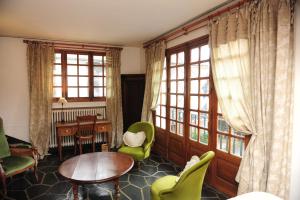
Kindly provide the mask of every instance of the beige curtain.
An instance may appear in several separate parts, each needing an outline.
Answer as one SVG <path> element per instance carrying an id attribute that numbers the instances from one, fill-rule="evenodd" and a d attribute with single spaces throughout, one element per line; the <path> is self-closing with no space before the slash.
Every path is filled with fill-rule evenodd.
<path id="1" fill-rule="evenodd" d="M 51 131 L 51 117 L 52 95 L 52 72 L 54 53 L 54 48 L 49 45 L 49 44 L 37 42 L 29 42 L 27 49 L 27 60 L 28 70 L 29 86 L 30 108 L 29 131 L 31 143 L 37 148 L 39 154 L 43 156 L 48 153 L 49 143 L 49 138 Z"/>
<path id="2" fill-rule="evenodd" d="M 112 138 L 111 147 L 118 147 L 122 144 L 123 126 L 122 102 L 121 91 L 121 77 L 120 73 L 121 61 L 121 49 L 110 49 L 106 51 L 107 73 L 107 93 L 106 97 L 107 107 L 107 114 L 108 120 L 110 120 L 112 124 Z"/>
<path id="3" fill-rule="evenodd" d="M 229 13 L 214 21 L 210 24 L 212 56 L 212 63 L 213 77 L 220 106 L 225 119 L 232 127 L 247 134 L 253 134 L 244 154 L 236 179 L 239 183 L 238 194 L 254 191 L 264 191 L 272 193 L 288 200 L 289 189 L 291 145 L 292 133 L 291 129 L 293 80 L 292 76 L 293 68 L 292 58 L 293 54 L 293 31 L 292 20 L 294 3 L 287 0 L 264 0 L 260 1 L 252 1 L 234 13 Z"/>
<path id="4" fill-rule="evenodd" d="M 164 41 L 159 42 L 152 45 L 145 50 L 146 64 L 146 81 L 144 97 L 142 113 L 141 121 L 148 121 L 152 122 L 152 110 L 155 109 L 157 102 L 160 90 L 160 86 L 162 75 L 165 56 L 165 50 L 166 46 Z"/>

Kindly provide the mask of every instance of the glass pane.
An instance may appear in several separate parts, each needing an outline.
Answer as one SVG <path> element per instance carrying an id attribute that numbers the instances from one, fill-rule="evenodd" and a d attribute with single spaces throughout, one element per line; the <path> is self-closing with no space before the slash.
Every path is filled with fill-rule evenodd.
<path id="1" fill-rule="evenodd" d="M 175 133 L 176 131 L 176 122 L 172 121 L 170 121 L 170 132 Z"/>
<path id="2" fill-rule="evenodd" d="M 71 65 L 67 66 L 67 75 L 77 75 L 77 66 L 69 66 Z"/>
<path id="3" fill-rule="evenodd" d="M 184 64 L 184 59 L 185 61 L 184 56 L 184 52 L 182 52 L 178 54 L 178 65 L 180 65 Z"/>
<path id="4" fill-rule="evenodd" d="M 176 93 L 176 81 L 171 81 L 170 84 L 170 92 L 172 93 Z"/>
<path id="5" fill-rule="evenodd" d="M 166 94 L 161 94 L 161 103 L 162 105 L 166 105 Z"/>
<path id="6" fill-rule="evenodd" d="M 228 125 L 222 116 L 218 116 L 218 124 L 217 129 L 219 132 L 228 133 L 229 133 L 229 127 Z"/>
<path id="7" fill-rule="evenodd" d="M 176 106 L 176 95 L 170 95 L 170 105 L 172 106 Z"/>
<path id="8" fill-rule="evenodd" d="M 77 88 L 68 88 L 68 97 L 78 97 L 78 93 Z"/>
<path id="9" fill-rule="evenodd" d="M 228 137 L 224 135 L 218 134 L 217 135 L 217 149 L 221 150 L 222 151 L 228 152 Z"/>
<path id="10" fill-rule="evenodd" d="M 160 116 L 160 106 L 157 106 L 156 109 L 156 115 L 159 116 Z"/>
<path id="11" fill-rule="evenodd" d="M 200 94 L 209 94 L 209 80 L 207 79 L 203 79 L 205 80 L 200 80 Z"/>
<path id="12" fill-rule="evenodd" d="M 162 129 L 166 129 L 166 119 L 165 118 L 161 118 L 161 127 Z"/>
<path id="13" fill-rule="evenodd" d="M 55 61 L 53 62 L 57 63 L 61 63 L 61 53 L 55 53 Z"/>
<path id="14" fill-rule="evenodd" d="M 158 127 L 160 127 L 160 117 L 156 117 L 156 124 L 154 124 Z"/>
<path id="15" fill-rule="evenodd" d="M 166 107 L 165 106 L 161 106 L 161 116 L 166 117 Z"/>
<path id="16" fill-rule="evenodd" d="M 94 90 L 94 96 L 97 97 L 102 97 L 103 95 L 103 88 L 101 88 L 95 87 Z"/>
<path id="17" fill-rule="evenodd" d="M 184 111 L 181 109 L 177 109 L 177 113 L 178 117 L 177 115 L 177 121 L 182 122 L 183 122 L 184 118 Z"/>
<path id="18" fill-rule="evenodd" d="M 93 56 L 93 63 L 96 65 L 102 65 L 103 64 L 102 61 L 102 56 Z"/>
<path id="19" fill-rule="evenodd" d="M 57 98 L 62 97 L 62 88 L 60 87 L 56 88 L 53 88 L 53 97 Z"/>
<path id="20" fill-rule="evenodd" d="M 77 64 L 77 54 L 67 54 L 67 63 L 70 64 Z"/>
<path id="21" fill-rule="evenodd" d="M 177 101 L 178 105 L 176 106 L 183 108 L 184 106 L 184 96 L 183 95 L 179 95 L 177 96 L 178 102 Z"/>
<path id="22" fill-rule="evenodd" d="M 180 93 L 184 93 L 184 81 L 178 81 L 178 91 L 176 92 Z"/>
<path id="23" fill-rule="evenodd" d="M 244 134 L 241 132 L 234 130 L 233 128 L 231 133 L 233 134 L 231 135 L 241 136 L 239 137 L 244 137 Z"/>
<path id="24" fill-rule="evenodd" d="M 193 78 L 197 78 L 199 75 L 199 65 L 197 64 L 193 64 L 195 65 L 191 65 L 191 70 L 190 74 L 191 72 L 190 77 Z"/>
<path id="25" fill-rule="evenodd" d="M 106 77 L 103 78 L 104 86 L 106 86 Z"/>
<path id="26" fill-rule="evenodd" d="M 190 139 L 194 141 L 198 141 L 198 128 L 191 126 L 190 127 Z"/>
<path id="27" fill-rule="evenodd" d="M 177 70 L 178 75 L 178 79 L 184 79 L 184 67 L 179 67 L 177 68 L 178 72 Z"/>
<path id="28" fill-rule="evenodd" d="M 208 131 L 204 129 L 200 129 L 200 143 L 205 144 L 207 145 L 208 143 Z"/>
<path id="29" fill-rule="evenodd" d="M 88 66 L 79 66 L 79 75 L 88 75 Z"/>
<path id="30" fill-rule="evenodd" d="M 161 85 L 161 91 L 162 93 L 166 93 L 166 82 L 162 82 Z"/>
<path id="31" fill-rule="evenodd" d="M 209 77 L 210 73 L 210 69 L 209 62 L 203 62 L 205 63 L 201 63 L 200 66 L 200 77 Z"/>
<path id="32" fill-rule="evenodd" d="M 103 78 L 101 77 L 94 77 L 94 86 L 103 86 Z"/>
<path id="33" fill-rule="evenodd" d="M 201 61 L 204 60 L 205 60 L 209 59 L 210 53 L 209 46 L 207 45 L 203 46 L 201 46 L 201 53 L 200 57 Z"/>
<path id="34" fill-rule="evenodd" d="M 88 55 L 79 55 L 79 64 L 89 65 L 88 64 Z"/>
<path id="35" fill-rule="evenodd" d="M 200 126 L 204 128 L 208 128 L 209 115 L 206 113 L 200 113 Z"/>
<path id="36" fill-rule="evenodd" d="M 79 97 L 88 97 L 89 96 L 89 92 L 88 88 L 79 88 Z"/>
<path id="37" fill-rule="evenodd" d="M 171 60 L 170 64 L 171 66 L 175 66 L 176 64 L 176 54 L 172 54 L 171 56 Z"/>
<path id="38" fill-rule="evenodd" d="M 87 77 L 79 77 L 79 86 L 89 86 L 89 78 Z"/>
<path id="39" fill-rule="evenodd" d="M 162 80 L 166 80 L 166 70 L 164 68 L 162 76 Z"/>
<path id="40" fill-rule="evenodd" d="M 231 138 L 231 154 L 241 157 L 242 157 L 244 150 L 244 141 L 241 139 L 235 138 Z"/>
<path id="41" fill-rule="evenodd" d="M 53 79 L 53 86 L 62 86 L 62 80 L 61 76 L 54 76 Z"/>
<path id="42" fill-rule="evenodd" d="M 176 78 L 176 68 L 171 68 L 170 70 L 171 74 L 170 78 L 171 80 L 175 80 Z"/>
<path id="43" fill-rule="evenodd" d="M 190 96 L 190 108 L 196 110 L 198 110 L 198 96 Z"/>
<path id="44" fill-rule="evenodd" d="M 191 50 L 191 62 L 195 62 L 199 61 L 199 48 L 195 48 Z"/>
<path id="45" fill-rule="evenodd" d="M 61 65 L 54 65 L 53 72 L 54 75 L 61 75 L 62 71 L 61 73 Z"/>
<path id="46" fill-rule="evenodd" d="M 106 88 L 105 86 L 103 90 L 104 94 L 103 96 L 106 96 Z"/>
<path id="47" fill-rule="evenodd" d="M 184 131 L 184 127 L 182 123 L 177 123 L 177 133 L 181 136 L 183 136 Z"/>
<path id="48" fill-rule="evenodd" d="M 170 119 L 176 120 L 176 109 L 174 108 L 170 108 Z"/>
<path id="49" fill-rule="evenodd" d="M 199 90 L 198 80 L 191 80 L 190 93 L 193 94 L 198 94 Z"/>
<path id="50" fill-rule="evenodd" d="M 201 96 L 200 99 L 200 110 L 205 111 L 209 111 L 209 97 L 207 96 Z"/>
<path id="51" fill-rule="evenodd" d="M 190 124 L 197 125 L 198 127 L 198 112 L 191 111 L 190 114 Z"/>
<path id="52" fill-rule="evenodd" d="M 68 86 L 77 86 L 77 77 L 69 77 L 68 76 L 67 81 Z"/>
<path id="53" fill-rule="evenodd" d="M 94 67 L 93 70 L 93 75 L 96 76 L 103 76 L 103 68 L 101 67 Z"/>

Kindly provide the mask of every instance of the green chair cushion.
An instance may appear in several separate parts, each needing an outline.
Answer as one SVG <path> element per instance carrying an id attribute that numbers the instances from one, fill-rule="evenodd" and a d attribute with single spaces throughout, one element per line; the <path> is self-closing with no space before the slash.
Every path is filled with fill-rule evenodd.
<path id="1" fill-rule="evenodd" d="M 169 175 L 156 180 L 152 185 L 151 188 L 152 200 L 157 200 L 161 198 L 158 198 L 160 192 L 165 190 L 169 190 L 175 186 L 176 184 L 176 182 L 177 176 Z"/>
<path id="2" fill-rule="evenodd" d="M 30 166 L 34 164 L 35 162 L 33 158 L 28 156 L 9 156 L 11 157 L 7 157 L 3 158 L 3 161 L 2 166 L 5 172 L 6 176 L 8 176 L 12 175 L 17 171 L 21 170 Z"/>
<path id="3" fill-rule="evenodd" d="M 135 147 L 123 146 L 117 151 L 119 152 L 131 155 L 132 156 L 134 160 L 138 160 L 139 161 L 144 159 L 144 152 L 143 147 Z"/>
<path id="4" fill-rule="evenodd" d="M 9 145 L 7 141 L 7 139 L 4 132 L 2 118 L 0 118 L 0 159 L 3 158 L 10 156 L 10 152 Z"/>

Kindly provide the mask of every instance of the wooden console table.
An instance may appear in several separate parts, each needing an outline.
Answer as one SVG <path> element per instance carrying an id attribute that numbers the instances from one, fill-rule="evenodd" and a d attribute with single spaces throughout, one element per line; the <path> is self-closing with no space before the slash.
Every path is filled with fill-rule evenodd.
<path id="1" fill-rule="evenodd" d="M 58 147 L 59 159 L 62 160 L 62 148 L 61 143 L 62 137 L 67 136 L 73 136 L 76 134 L 77 130 L 77 125 L 76 121 L 71 121 L 73 122 L 63 122 L 65 123 L 60 122 L 56 123 L 56 133 L 57 143 Z M 96 123 L 95 128 L 97 133 L 102 133 L 106 134 L 108 141 L 107 140 L 108 148 L 110 148 L 111 140 L 111 133 L 110 135 L 112 128 L 111 123 L 110 121 L 102 120 L 97 120 Z M 89 125 L 89 123 L 86 124 Z"/>

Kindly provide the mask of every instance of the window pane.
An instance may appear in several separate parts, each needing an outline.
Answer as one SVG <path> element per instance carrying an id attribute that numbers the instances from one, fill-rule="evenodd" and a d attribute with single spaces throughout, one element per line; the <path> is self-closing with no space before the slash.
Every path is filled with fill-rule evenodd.
<path id="1" fill-rule="evenodd" d="M 79 66 L 79 75 L 88 75 L 88 66 Z"/>
<path id="2" fill-rule="evenodd" d="M 106 86 L 106 77 L 103 77 L 104 86 Z"/>
<path id="3" fill-rule="evenodd" d="M 164 68 L 162 76 L 162 80 L 166 80 L 166 70 Z"/>
<path id="4" fill-rule="evenodd" d="M 176 109 L 174 108 L 170 108 L 170 119 L 176 120 Z"/>
<path id="5" fill-rule="evenodd" d="M 61 63 L 61 53 L 55 53 L 55 63 Z"/>
<path id="6" fill-rule="evenodd" d="M 88 88 L 79 88 L 79 97 L 88 97 L 89 96 L 89 92 Z"/>
<path id="7" fill-rule="evenodd" d="M 200 94 L 209 94 L 209 80 L 207 79 L 203 79 L 205 80 L 200 80 Z"/>
<path id="8" fill-rule="evenodd" d="M 190 96 L 190 108 L 196 110 L 198 110 L 198 96 Z"/>
<path id="9" fill-rule="evenodd" d="M 161 94 L 161 103 L 162 105 L 166 105 L 166 94 Z"/>
<path id="10" fill-rule="evenodd" d="M 178 117 L 177 115 L 177 121 L 182 122 L 183 122 L 184 118 L 184 111 L 181 109 L 177 109 L 177 113 Z"/>
<path id="11" fill-rule="evenodd" d="M 83 64 L 88 65 L 88 55 L 79 55 L 79 64 Z"/>
<path id="12" fill-rule="evenodd" d="M 69 66 L 71 65 L 67 66 L 67 75 L 77 75 L 77 66 Z"/>
<path id="13" fill-rule="evenodd" d="M 77 77 L 68 77 L 67 84 L 68 82 L 68 86 L 77 86 Z"/>
<path id="14" fill-rule="evenodd" d="M 228 152 L 228 137 L 220 134 L 217 134 L 217 149 L 227 152 Z"/>
<path id="15" fill-rule="evenodd" d="M 176 81 L 171 81 L 170 84 L 170 92 L 172 93 L 176 93 Z"/>
<path id="16" fill-rule="evenodd" d="M 233 128 L 231 133 L 233 134 L 231 135 L 241 136 L 239 137 L 244 137 L 244 134 L 241 132 L 234 130 Z"/>
<path id="17" fill-rule="evenodd" d="M 173 66 L 175 66 L 177 62 L 176 61 L 176 54 L 172 54 L 174 55 L 171 55 L 171 61 L 170 65 Z"/>
<path id="18" fill-rule="evenodd" d="M 166 117 L 166 107 L 165 106 L 161 106 L 161 116 Z"/>
<path id="19" fill-rule="evenodd" d="M 184 131 L 184 127 L 182 123 L 177 123 L 177 133 L 181 136 L 183 136 Z"/>
<path id="20" fill-rule="evenodd" d="M 198 127 L 198 112 L 191 111 L 190 114 L 190 123 L 194 125 L 197 125 Z"/>
<path id="21" fill-rule="evenodd" d="M 103 64 L 102 60 L 102 56 L 93 56 L 93 63 L 96 65 L 102 65 Z"/>
<path id="22" fill-rule="evenodd" d="M 229 127 L 227 123 L 226 122 L 223 117 L 219 116 L 218 117 L 218 124 L 217 129 L 219 132 L 228 133 L 229 131 Z"/>
<path id="23" fill-rule="evenodd" d="M 191 126 L 190 127 L 190 139 L 194 141 L 198 141 L 198 128 Z"/>
<path id="24" fill-rule="evenodd" d="M 156 109 L 156 115 L 159 116 L 160 116 L 160 106 L 157 106 Z"/>
<path id="25" fill-rule="evenodd" d="M 199 91 L 198 80 L 192 80 L 191 82 L 190 89 L 190 93 L 193 94 L 198 94 Z"/>
<path id="26" fill-rule="evenodd" d="M 67 63 L 70 64 L 77 64 L 77 54 L 67 54 Z"/>
<path id="27" fill-rule="evenodd" d="M 209 111 L 209 97 L 207 96 L 201 96 L 200 99 L 200 110 L 205 111 Z"/>
<path id="28" fill-rule="evenodd" d="M 161 85 L 161 91 L 162 93 L 166 93 L 166 82 L 162 82 Z"/>
<path id="29" fill-rule="evenodd" d="M 182 95 L 178 95 L 177 97 L 178 101 L 178 105 L 176 106 L 183 108 L 184 106 L 184 96 Z"/>
<path id="30" fill-rule="evenodd" d="M 178 74 L 178 79 L 184 79 L 184 67 L 179 67 L 177 68 L 178 72 L 177 71 Z"/>
<path id="31" fill-rule="evenodd" d="M 180 93 L 184 93 L 184 81 L 178 81 L 178 91 L 176 92 Z"/>
<path id="32" fill-rule="evenodd" d="M 205 144 L 207 145 L 208 143 L 208 131 L 204 129 L 200 129 L 200 143 Z"/>
<path id="33" fill-rule="evenodd" d="M 95 67 L 94 66 L 93 71 L 94 76 L 103 76 L 103 68 L 101 67 Z"/>
<path id="34" fill-rule="evenodd" d="M 200 126 L 204 128 L 208 128 L 209 115 L 206 113 L 200 113 Z"/>
<path id="35" fill-rule="evenodd" d="M 199 65 L 198 64 L 194 64 L 192 65 L 191 66 L 191 70 L 190 74 L 191 72 L 190 77 L 193 78 L 197 78 L 199 75 Z"/>
<path id="36" fill-rule="evenodd" d="M 176 122 L 172 121 L 170 121 L 170 132 L 175 133 L 176 131 Z"/>
<path id="37" fill-rule="evenodd" d="M 94 96 L 97 97 L 102 97 L 103 95 L 103 88 L 99 87 L 95 87 L 94 90 Z"/>
<path id="38" fill-rule="evenodd" d="M 62 71 L 61 73 L 61 65 L 54 65 L 53 72 L 54 75 L 61 75 Z"/>
<path id="39" fill-rule="evenodd" d="M 184 52 L 180 52 L 178 55 L 178 65 L 180 65 L 184 64 L 185 59 L 184 58 Z"/>
<path id="40" fill-rule="evenodd" d="M 170 105 L 172 106 L 176 106 L 176 95 L 170 95 Z"/>
<path id="41" fill-rule="evenodd" d="M 94 77 L 94 86 L 103 86 L 103 78 L 101 77 Z"/>
<path id="42" fill-rule="evenodd" d="M 244 150 L 244 143 L 242 139 L 235 138 L 231 138 L 231 154 L 241 157 L 242 157 Z"/>
<path id="43" fill-rule="evenodd" d="M 156 117 L 156 126 L 159 127 L 160 127 L 160 117 Z"/>
<path id="44" fill-rule="evenodd" d="M 56 87 L 54 88 L 53 89 L 53 97 L 57 98 L 62 97 L 62 88 L 60 87 Z"/>
<path id="45" fill-rule="evenodd" d="M 162 129 L 166 129 L 166 119 L 165 118 L 161 118 L 161 127 Z"/>
<path id="46" fill-rule="evenodd" d="M 209 46 L 207 45 L 203 46 L 201 46 L 201 56 L 200 57 L 201 61 L 204 60 L 205 60 L 209 59 L 210 53 Z"/>
<path id="47" fill-rule="evenodd" d="M 191 62 L 195 62 L 199 61 L 199 48 L 195 48 L 191 50 Z"/>
<path id="48" fill-rule="evenodd" d="M 77 88 L 68 88 L 68 97 L 78 97 L 78 93 Z"/>
<path id="49" fill-rule="evenodd" d="M 171 80 L 175 80 L 176 78 L 176 68 L 171 68 L 170 70 L 171 74 L 170 78 Z"/>
<path id="50" fill-rule="evenodd" d="M 61 76 L 54 76 L 53 79 L 53 86 L 62 86 L 62 80 Z"/>
<path id="51" fill-rule="evenodd" d="M 89 86 L 89 78 L 87 77 L 79 77 L 79 86 Z"/>
<path id="52" fill-rule="evenodd" d="M 203 62 L 205 63 L 201 63 L 200 66 L 200 77 L 209 77 L 210 73 L 210 69 L 209 62 Z"/>

